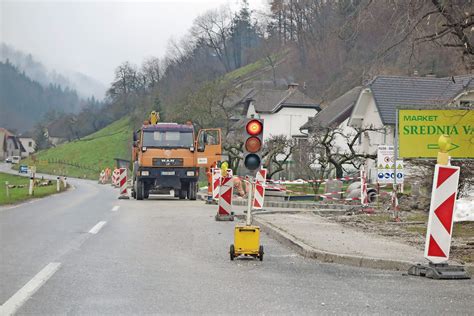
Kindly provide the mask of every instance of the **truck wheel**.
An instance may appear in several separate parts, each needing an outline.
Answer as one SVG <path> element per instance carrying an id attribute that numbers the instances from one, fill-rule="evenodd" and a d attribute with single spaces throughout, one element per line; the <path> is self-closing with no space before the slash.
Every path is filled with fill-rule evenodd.
<path id="1" fill-rule="evenodd" d="M 182 189 L 180 190 L 179 191 L 178 196 L 180 200 L 186 199 L 187 191 L 183 189 Z"/>
<path id="2" fill-rule="evenodd" d="M 139 200 L 143 200 L 144 196 L 144 185 L 143 181 L 137 180 L 136 185 L 136 199 Z"/>
<path id="3" fill-rule="evenodd" d="M 197 196 L 197 182 L 191 182 L 189 183 L 188 194 L 188 199 L 191 200 L 196 200 Z"/>

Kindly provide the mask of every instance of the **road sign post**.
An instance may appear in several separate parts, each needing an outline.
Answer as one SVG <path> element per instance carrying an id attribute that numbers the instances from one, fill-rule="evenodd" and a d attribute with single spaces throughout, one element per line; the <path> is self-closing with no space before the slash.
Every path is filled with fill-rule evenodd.
<path id="1" fill-rule="evenodd" d="M 395 146 L 388 146 L 384 145 L 378 147 L 377 156 L 377 183 L 380 184 L 393 184 L 392 196 L 391 201 L 392 205 L 393 217 L 395 221 L 399 221 L 399 208 L 398 204 L 397 195 L 399 189 L 399 185 L 403 184 L 404 180 L 404 167 L 403 160 L 397 160 L 397 152 L 395 149 L 397 145 L 397 140 L 395 140 Z"/>

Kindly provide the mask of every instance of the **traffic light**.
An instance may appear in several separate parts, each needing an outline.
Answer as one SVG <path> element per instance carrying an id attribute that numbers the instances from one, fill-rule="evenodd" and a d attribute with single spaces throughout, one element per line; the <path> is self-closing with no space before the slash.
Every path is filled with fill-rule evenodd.
<path id="1" fill-rule="evenodd" d="M 244 125 L 245 129 L 244 134 L 244 165 L 247 169 L 252 171 L 258 169 L 261 164 L 261 151 L 263 147 L 263 119 L 250 118 L 252 119 L 246 119 Z"/>

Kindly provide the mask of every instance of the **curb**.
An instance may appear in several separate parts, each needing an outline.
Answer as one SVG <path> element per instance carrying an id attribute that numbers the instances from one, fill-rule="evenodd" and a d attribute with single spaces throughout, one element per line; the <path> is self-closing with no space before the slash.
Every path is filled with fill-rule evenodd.
<path id="1" fill-rule="evenodd" d="M 308 203 L 292 202 L 288 202 L 264 201 L 264 207 L 269 208 L 285 208 L 308 209 L 317 209 L 321 208 L 332 209 L 343 209 L 347 210 L 355 206 L 354 205 L 336 204 L 324 204 Z M 246 206 L 248 201 L 243 200 L 232 200 L 233 205 L 242 206 Z"/>
<path id="2" fill-rule="evenodd" d="M 274 225 L 264 220 L 254 218 L 253 220 L 254 224 L 261 226 L 263 231 L 268 234 L 272 238 L 289 247 L 302 256 L 307 258 L 316 259 L 322 262 L 331 263 L 335 263 L 359 267 L 376 269 L 402 271 L 406 271 L 416 263 L 400 260 L 394 260 L 348 255 L 334 253 L 321 250 L 312 247 L 299 240 L 293 236 L 285 232 Z M 471 276 L 474 275 L 474 266 L 468 265 L 464 265 L 465 269 Z"/>

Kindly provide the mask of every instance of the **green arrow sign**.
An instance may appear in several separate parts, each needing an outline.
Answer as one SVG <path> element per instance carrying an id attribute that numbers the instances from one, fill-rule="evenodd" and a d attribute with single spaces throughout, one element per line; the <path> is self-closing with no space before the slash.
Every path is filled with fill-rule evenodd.
<path id="1" fill-rule="evenodd" d="M 427 147 L 429 149 L 439 149 L 439 145 L 437 144 L 428 144 Z M 448 150 L 448 152 L 456 149 L 460 147 L 459 145 L 452 143 L 451 144 L 452 148 Z"/>

